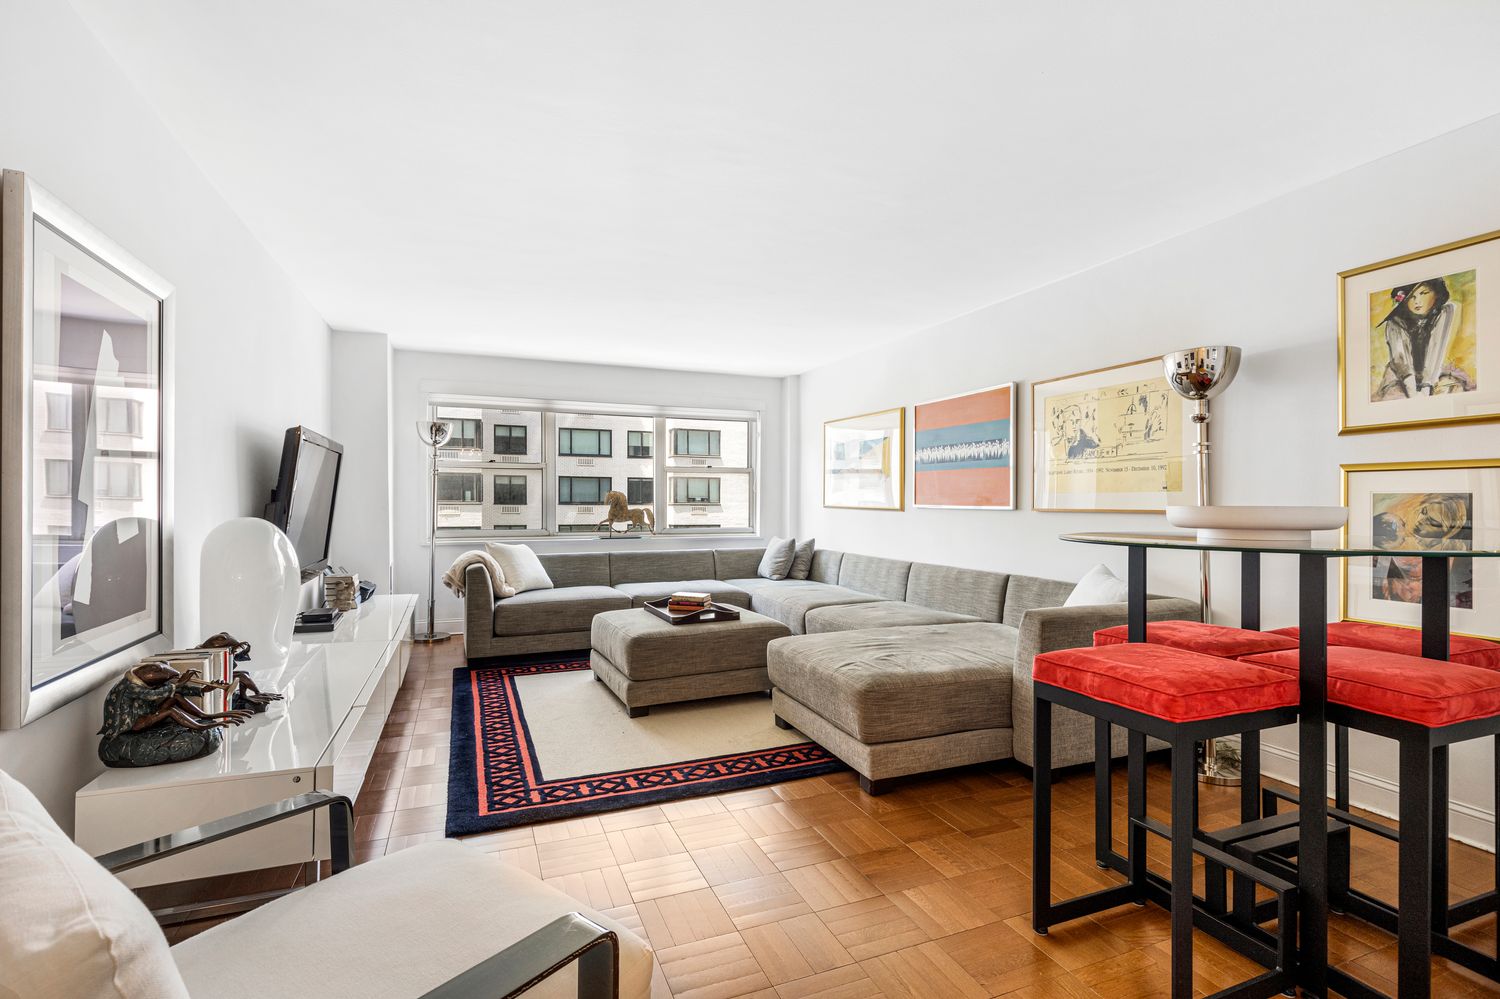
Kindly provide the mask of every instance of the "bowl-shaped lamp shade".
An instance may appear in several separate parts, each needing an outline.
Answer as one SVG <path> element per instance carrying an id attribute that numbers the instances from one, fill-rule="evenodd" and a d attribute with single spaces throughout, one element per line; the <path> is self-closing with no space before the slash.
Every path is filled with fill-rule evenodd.
<path id="1" fill-rule="evenodd" d="M 452 437 L 452 425 L 445 421 L 438 421 L 418 420 L 417 425 L 418 436 L 425 445 L 434 448 L 442 447 Z"/>
<path id="2" fill-rule="evenodd" d="M 1163 356 L 1164 373 L 1168 382 L 1179 395 L 1192 401 L 1209 400 L 1220 394 L 1234 379 L 1240 365 L 1241 349 L 1234 346 L 1207 346 L 1173 352 Z"/>

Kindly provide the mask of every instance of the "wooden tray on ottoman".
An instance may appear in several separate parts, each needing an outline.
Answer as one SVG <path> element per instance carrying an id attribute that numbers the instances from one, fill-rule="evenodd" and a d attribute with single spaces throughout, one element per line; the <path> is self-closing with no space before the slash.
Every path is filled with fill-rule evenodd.
<path id="1" fill-rule="evenodd" d="M 656 600 L 646 601 L 643 606 L 650 613 L 674 625 L 693 623 L 708 623 L 740 620 L 740 610 L 732 606 L 712 601 L 705 609 L 691 611 L 672 611 L 668 609 L 670 597 Z"/>

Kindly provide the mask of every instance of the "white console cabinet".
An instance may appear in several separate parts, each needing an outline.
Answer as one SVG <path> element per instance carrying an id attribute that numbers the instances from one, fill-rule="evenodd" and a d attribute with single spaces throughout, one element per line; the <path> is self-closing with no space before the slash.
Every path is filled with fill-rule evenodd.
<path id="1" fill-rule="evenodd" d="M 354 797 L 359 790 L 409 663 L 416 596 L 398 594 L 373 597 L 344 617 L 332 633 L 296 636 L 287 664 L 260 668 L 253 660 L 244 665 L 261 688 L 284 694 L 284 699 L 239 727 L 224 730 L 224 744 L 211 756 L 188 762 L 136 769 L 108 769 L 76 794 L 75 839 L 83 849 L 96 856 L 140 841 L 319 788 Z M 125 873 L 122 880 L 135 887 L 265 868 L 327 858 L 327 816 L 321 810 Z"/>

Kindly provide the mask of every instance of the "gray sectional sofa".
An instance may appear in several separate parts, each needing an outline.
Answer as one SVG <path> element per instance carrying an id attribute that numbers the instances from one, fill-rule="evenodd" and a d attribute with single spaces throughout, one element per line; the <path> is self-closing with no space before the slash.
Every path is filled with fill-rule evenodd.
<path id="1" fill-rule="evenodd" d="M 793 725 L 856 769 L 869 790 L 892 778 L 964 764 L 1013 757 L 1031 765 L 1031 664 L 1036 653 L 1091 644 L 1094 630 L 1125 623 L 1125 604 L 1063 607 L 1074 583 L 818 549 L 808 580 L 768 580 L 755 575 L 764 549 L 676 550 L 539 555 L 556 588 L 525 592 L 497 602 L 483 567 L 471 565 L 466 574 L 466 644 L 470 660 L 511 654 L 588 649 L 592 619 L 601 612 L 630 608 L 678 590 L 709 591 L 719 601 L 752 610 L 785 624 L 792 636 L 771 641 L 766 654 L 778 723 Z M 1060 767 L 1092 760 L 1093 725 L 1076 712 L 1054 711 L 1053 764 Z M 1148 604 L 1149 619 L 1197 618 L 1199 605 L 1187 599 L 1153 597 Z M 1125 753 L 1124 733 L 1117 731 L 1114 753 Z"/>

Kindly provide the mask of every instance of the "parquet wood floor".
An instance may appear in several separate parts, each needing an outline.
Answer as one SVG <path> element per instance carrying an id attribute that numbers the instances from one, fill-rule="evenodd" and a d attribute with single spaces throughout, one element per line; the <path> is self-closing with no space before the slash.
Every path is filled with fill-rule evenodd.
<path id="1" fill-rule="evenodd" d="M 1015 766 L 995 764 L 919 781 L 876 799 L 863 795 L 852 773 L 468 837 L 465 843 L 538 876 L 648 937 L 659 954 L 656 999 L 862 999 L 866 997 L 1125 999 L 1166 995 L 1168 916 L 1156 907 L 1127 907 L 1034 935 L 1029 925 L 1031 784 Z M 451 670 L 462 663 L 461 639 L 419 647 L 357 806 L 360 862 L 443 835 Z M 1111 883 L 1092 861 L 1093 812 L 1091 778 L 1081 774 L 1063 778 L 1055 788 L 1055 893 L 1076 894 Z M 1394 939 L 1358 921 L 1334 917 L 1330 945 L 1334 962 L 1389 993 L 1395 993 Z M 1198 994 L 1214 992 L 1258 972 L 1256 966 L 1200 933 L 1195 941 Z M 1357 832 L 1355 884 L 1388 899 L 1396 894 L 1396 858 L 1390 843 Z M 1455 842 L 1451 845 L 1453 898 L 1466 897 L 1492 886 L 1493 857 Z M 1500 995 L 1495 985 L 1441 959 L 1434 962 L 1435 993 L 1450 998 Z M 295 881 L 297 871 L 198 882 L 194 887 L 216 895 Z M 1204 787 L 1204 826 L 1230 825 L 1237 815 L 1237 791 Z M 1165 819 L 1167 769 L 1155 763 L 1151 775 L 1152 812 Z M 1462 929 L 1484 949 L 1494 938 L 1494 919 L 1489 916 Z M 1152 867 L 1166 868 L 1165 845 L 1152 837 Z M 1117 773 L 1117 838 L 1124 801 L 1123 774 Z M 175 941 L 202 928 L 195 923 L 170 932 Z"/>

